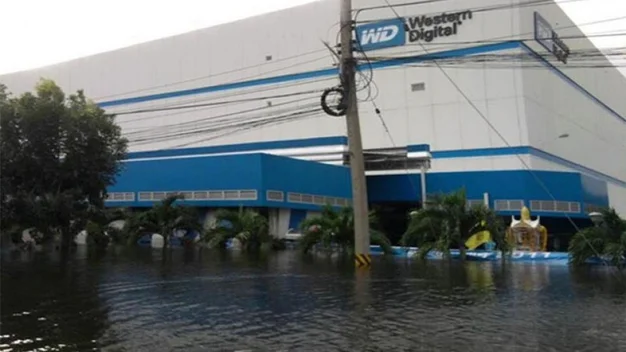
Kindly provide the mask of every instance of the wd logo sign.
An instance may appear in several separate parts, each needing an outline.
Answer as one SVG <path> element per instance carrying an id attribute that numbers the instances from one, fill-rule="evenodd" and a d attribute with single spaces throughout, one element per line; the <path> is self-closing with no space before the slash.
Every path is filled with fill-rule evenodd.
<path id="1" fill-rule="evenodd" d="M 357 50 L 362 51 L 367 51 L 405 45 L 406 33 L 404 20 L 400 19 L 392 19 L 388 20 L 382 21 L 356 27 L 356 34 L 358 43 Z"/>

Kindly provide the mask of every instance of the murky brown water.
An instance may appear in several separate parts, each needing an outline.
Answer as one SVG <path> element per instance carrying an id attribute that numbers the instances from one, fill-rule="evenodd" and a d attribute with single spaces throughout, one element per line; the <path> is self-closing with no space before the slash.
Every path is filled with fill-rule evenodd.
<path id="1" fill-rule="evenodd" d="M 257 258 L 231 254 L 174 252 L 170 261 L 163 265 L 158 251 L 132 250 L 102 257 L 80 253 L 73 255 L 69 263 L 61 264 L 56 254 L 2 255 L 0 350 L 25 351 L 282 351 L 587 351 L 626 351 L 626 287 L 606 267 L 573 271 L 566 267 L 515 264 L 507 266 L 485 263 L 449 264 L 441 262 L 422 264 L 398 260 L 378 260 L 369 272 L 355 273 L 349 264 L 323 258 L 303 257 L 292 251 Z"/>

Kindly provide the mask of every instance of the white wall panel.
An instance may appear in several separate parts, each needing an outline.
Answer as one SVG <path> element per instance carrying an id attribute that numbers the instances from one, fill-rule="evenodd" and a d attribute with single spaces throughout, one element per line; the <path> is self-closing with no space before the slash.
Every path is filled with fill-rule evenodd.
<path id="1" fill-rule="evenodd" d="M 463 149 L 472 149 L 489 147 L 492 145 L 491 130 L 488 125 L 476 110 L 485 115 L 485 116 L 489 116 L 489 112 L 487 108 L 487 100 L 475 100 L 473 103 L 476 109 L 467 103 L 463 103 L 459 105 L 459 110 L 460 122 L 462 131 L 461 136 L 461 142 Z M 444 131 L 439 132 L 443 133 Z"/>
<path id="2" fill-rule="evenodd" d="M 554 70 L 545 66 L 533 65 L 536 67 L 523 70 L 524 95 L 529 143 L 538 148 L 619 179 L 626 180 L 626 164 L 623 157 L 626 147 L 624 140 L 626 133 L 626 121 L 621 120 L 596 101 L 586 95 L 582 90 L 558 75 Z M 551 64 L 619 114 L 626 118 L 626 99 L 623 99 L 626 88 L 626 80 L 616 69 L 576 68 L 581 65 L 575 56 L 597 50 L 588 39 L 569 39 L 563 41 L 570 47 L 572 54 L 567 64 L 560 63 L 535 41 L 526 42 L 532 49 L 544 55 Z M 533 33 L 533 14 L 536 9 L 554 28 L 561 37 L 582 36 L 581 32 L 557 5 L 546 5 L 521 10 L 522 31 Z M 594 55 L 593 63 L 610 63 Z M 571 136 L 566 139 L 556 138 L 565 132 Z"/>
<path id="3" fill-rule="evenodd" d="M 487 117 L 491 125 L 489 133 L 491 139 L 491 143 L 490 147 L 495 147 L 516 146 L 520 145 L 522 141 L 520 134 L 520 123 L 518 118 L 517 97 L 511 98 L 491 99 L 487 102 L 488 112 Z M 482 123 L 487 124 L 487 122 Z"/>
<path id="4" fill-rule="evenodd" d="M 407 108 L 407 132 L 409 135 L 409 145 L 422 144 L 429 144 L 433 147 L 436 134 L 434 115 L 433 114 L 434 110 L 432 105 L 426 106 Z"/>
<path id="5" fill-rule="evenodd" d="M 433 117 L 435 120 L 435 139 L 430 147 L 434 150 L 454 150 L 462 148 L 461 141 L 461 137 L 462 133 L 459 112 L 459 104 L 440 104 L 438 105 L 433 105 Z"/>
<path id="6" fill-rule="evenodd" d="M 526 168 L 520 158 L 527 164 L 530 164 L 530 156 L 526 155 L 517 156 L 513 155 L 509 155 L 505 156 L 474 157 L 458 158 L 453 158 L 433 159 L 431 163 L 431 171 L 436 172 L 450 172 L 473 171 L 513 170 L 525 170 Z"/>
<path id="7" fill-rule="evenodd" d="M 626 187 L 622 187 L 614 184 L 608 184 L 609 200 L 610 204 L 622 217 L 626 217 Z"/>
<path id="8" fill-rule="evenodd" d="M 235 82 L 332 67 L 333 58 L 319 40 L 335 43 L 338 26 L 338 0 L 322 0 L 311 4 L 130 47 L 45 68 L 0 77 L 15 94 L 30 90 L 40 77 L 52 78 L 69 92 L 84 88 L 88 96 L 103 101 Z M 462 57 L 441 61 L 442 66 L 458 87 L 513 146 L 531 145 L 621 179 L 626 179 L 626 165 L 620 157 L 626 149 L 626 125 L 553 72 L 534 63 L 532 68 L 520 68 L 514 57 L 526 52 L 519 50 L 484 54 L 492 61 L 477 64 L 476 58 Z M 376 100 L 391 134 L 390 138 L 370 102 L 364 101 L 359 104 L 364 147 L 375 148 L 427 143 L 434 150 L 491 148 L 505 145 L 442 72 L 430 62 L 374 71 Z M 266 99 L 185 110 L 119 115 L 118 120 L 131 143 L 131 151 L 171 148 L 182 146 L 201 146 L 341 135 L 345 135 L 345 120 L 319 113 L 314 116 L 273 125 L 224 128 L 248 119 L 283 115 L 300 108 L 318 106 L 319 93 L 305 96 Z M 423 46 L 410 43 L 404 47 L 386 49 L 370 53 L 373 58 L 416 55 L 493 43 L 498 38 L 533 37 L 533 10 L 538 10 L 558 29 L 572 24 L 557 6 L 515 7 L 485 11 L 476 10 L 494 5 L 516 4 L 520 1 L 448 0 L 396 8 L 401 16 L 431 15 L 453 10 L 474 9 L 473 18 L 458 26 L 458 35 L 437 39 Z M 288 82 L 173 98 L 106 108 L 113 113 L 186 104 L 258 98 L 313 89 L 322 89 L 339 84 L 336 75 L 294 82 Z M 614 70 L 585 70 L 570 68 L 551 59 L 554 64 L 621 114 L 626 115 L 626 80 Z M 359 13 L 359 21 L 395 17 L 391 10 L 384 8 Z M 466 167 L 519 167 L 513 162 L 488 158 Z M 566 40 L 573 50 L 592 48 L 587 40 Z M 354 8 L 382 5 L 380 0 L 354 0 Z M 581 34 L 575 27 L 558 30 L 562 36 Z M 424 83 L 424 90 L 412 91 L 413 83 Z M 543 50 L 535 41 L 526 41 L 534 50 Z M 561 133 L 570 133 L 570 139 L 554 140 Z M 445 169 L 450 161 L 437 161 Z M 363 90 L 358 97 L 367 98 Z M 502 60 L 492 60 L 502 54 Z M 411 2 L 398 0 L 391 3 Z"/>

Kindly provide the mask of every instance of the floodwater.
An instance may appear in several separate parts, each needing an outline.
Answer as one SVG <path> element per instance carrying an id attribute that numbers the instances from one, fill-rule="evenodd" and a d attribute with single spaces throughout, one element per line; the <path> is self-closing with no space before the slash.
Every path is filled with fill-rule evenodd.
<path id="1" fill-rule="evenodd" d="M 377 258 L 371 271 L 355 271 L 349 263 L 323 257 L 305 257 L 294 251 L 254 257 L 230 253 L 174 251 L 165 263 L 159 251 L 127 249 L 105 255 L 77 252 L 67 260 L 60 260 L 57 253 L 2 254 L 0 351 L 305 351 L 595 351 L 626 351 L 626 286 L 608 267 L 574 270 L 562 266 L 488 263 L 413 262 L 405 260 Z"/>

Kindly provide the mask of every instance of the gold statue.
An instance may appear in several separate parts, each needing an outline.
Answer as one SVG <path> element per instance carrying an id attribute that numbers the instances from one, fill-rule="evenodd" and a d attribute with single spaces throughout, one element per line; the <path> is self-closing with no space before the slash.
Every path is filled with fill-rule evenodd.
<path id="1" fill-rule="evenodd" d="M 547 241 L 548 233 L 546 228 L 540 224 L 540 217 L 537 217 L 536 220 L 532 220 L 530 210 L 525 206 L 521 209 L 519 221 L 513 215 L 510 227 L 507 230 L 507 236 L 509 241 L 515 245 L 515 249 L 521 251 L 530 251 L 534 252 L 547 250 Z"/>

